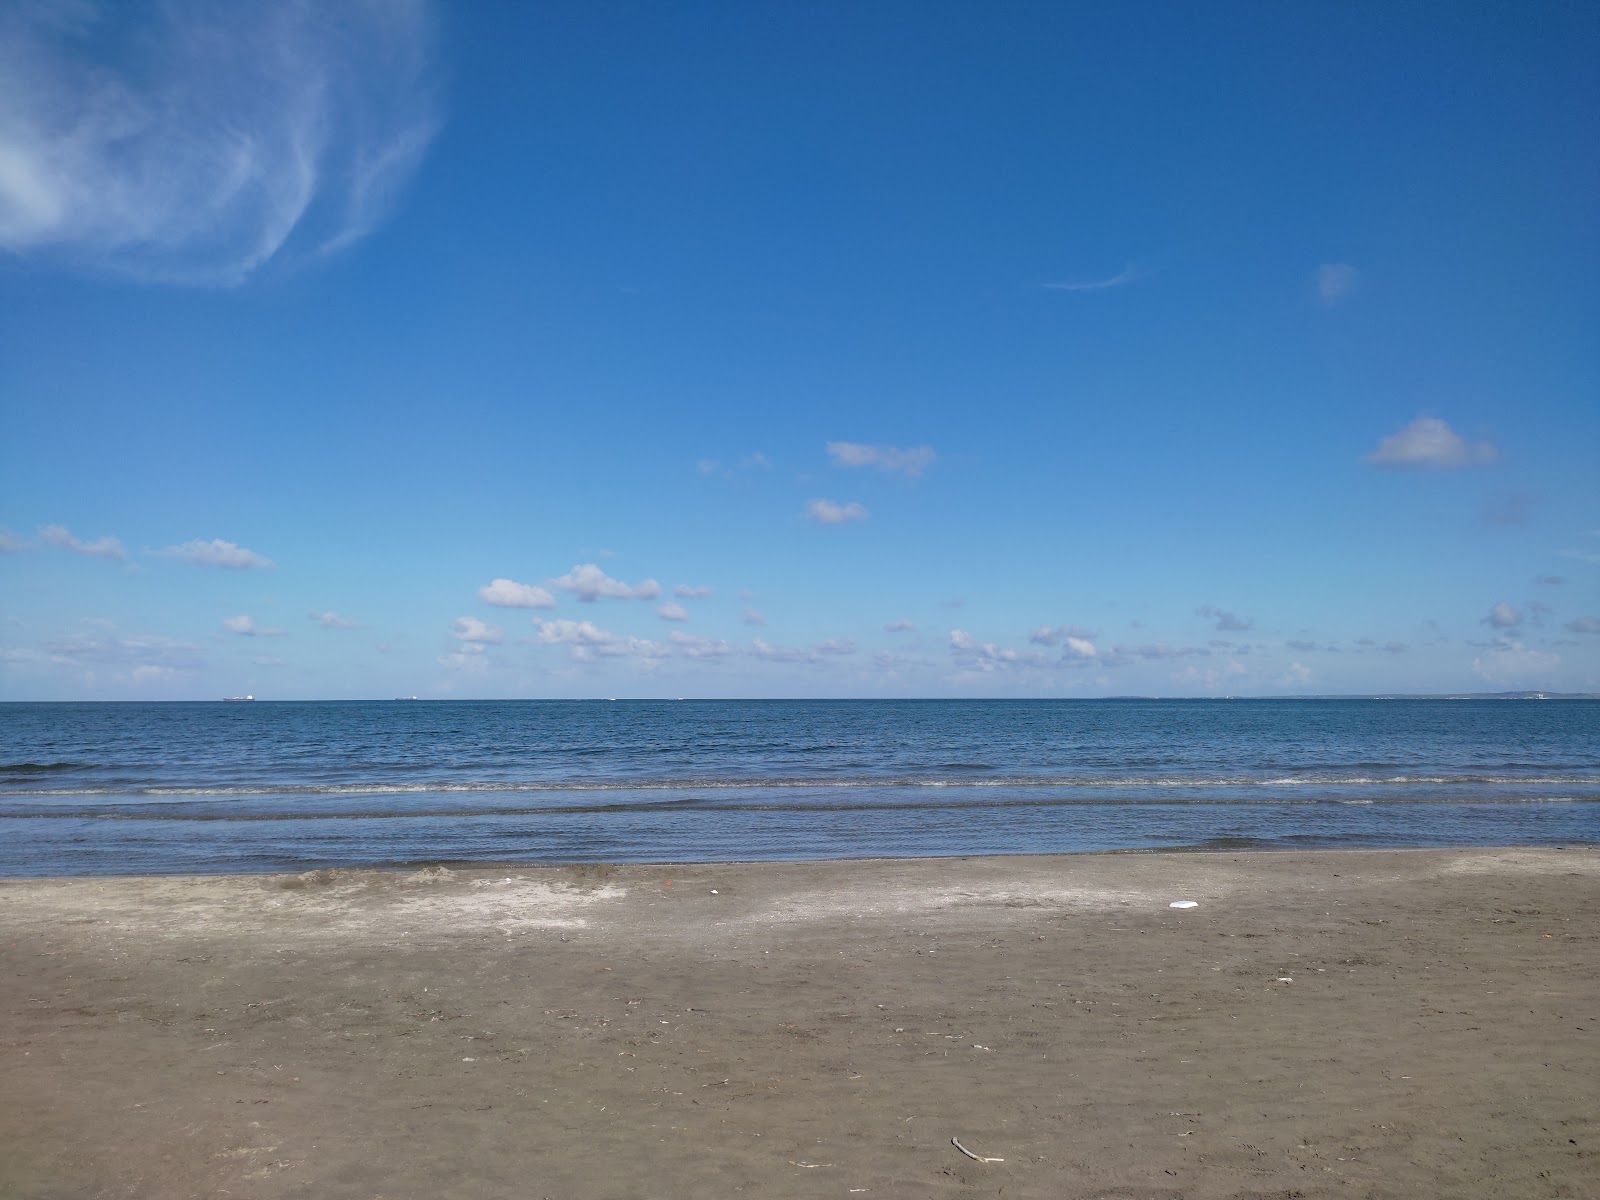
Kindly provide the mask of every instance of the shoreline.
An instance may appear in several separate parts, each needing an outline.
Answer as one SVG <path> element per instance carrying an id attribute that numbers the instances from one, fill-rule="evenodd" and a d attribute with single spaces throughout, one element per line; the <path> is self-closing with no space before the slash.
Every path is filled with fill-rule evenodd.
<path id="1" fill-rule="evenodd" d="M 1489 849 L 1163 850 L 941 858 L 552 866 L 509 863 L 255 875 L 42 877 L 0 880 L 0 1007 L 16 1017 L 0 1041 L 0 1195 L 30 1197 L 343 1197 L 711 1195 L 916 1197 L 986 1195 L 1175 1200 L 1275 1196 L 1592 1197 L 1600 1131 L 1600 851 L 1590 847 Z"/>

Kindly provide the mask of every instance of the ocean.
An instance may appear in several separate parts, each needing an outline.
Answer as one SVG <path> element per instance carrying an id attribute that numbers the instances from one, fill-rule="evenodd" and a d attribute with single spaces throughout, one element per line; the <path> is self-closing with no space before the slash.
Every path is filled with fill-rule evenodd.
<path id="1" fill-rule="evenodd" d="M 1156 850 L 1557 845 L 1600 841 L 1600 701 L 1422 700 L 1277 700 L 797 701 L 458 701 L 0 704 L 0 876 L 262 872 L 433 863 L 685 862 Z"/>

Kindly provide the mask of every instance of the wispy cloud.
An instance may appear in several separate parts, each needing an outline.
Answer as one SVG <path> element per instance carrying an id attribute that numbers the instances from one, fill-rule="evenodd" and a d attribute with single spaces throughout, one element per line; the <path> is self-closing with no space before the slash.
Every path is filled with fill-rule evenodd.
<path id="1" fill-rule="evenodd" d="M 198 645 L 156 635 L 134 635 L 125 637 L 112 630 L 104 630 L 93 634 L 74 635 L 48 643 L 44 648 L 48 660 L 59 664 L 90 668 L 118 666 L 164 672 L 196 670 L 205 665 L 204 651 Z"/>
<path id="2" fill-rule="evenodd" d="M 248 615 L 240 615 L 223 619 L 222 625 L 228 631 L 237 635 L 249 637 L 274 637 L 285 636 L 286 630 L 275 628 L 265 628 L 256 625 L 252 617 Z"/>
<path id="3" fill-rule="evenodd" d="M 156 551 L 159 555 L 176 558 L 193 565 L 214 566 L 235 570 L 269 568 L 274 565 L 269 559 L 253 551 L 221 539 L 204 540 L 196 539 L 185 543 Z"/>
<path id="4" fill-rule="evenodd" d="M 1352 294 L 1358 286 L 1360 277 L 1357 269 L 1346 263 L 1329 263 L 1319 266 L 1316 275 L 1316 287 L 1319 299 L 1325 304 L 1335 304 Z"/>
<path id="5" fill-rule="evenodd" d="M 648 601 L 660 597 L 661 587 L 655 579 L 646 579 L 635 585 L 630 585 L 610 577 L 595 564 L 577 564 L 565 575 L 550 581 L 551 587 L 574 594 L 580 602 L 592 603 L 600 599 L 628 599 Z"/>
<path id="6" fill-rule="evenodd" d="M 125 561 L 128 555 L 118 538 L 106 536 L 90 541 L 84 541 L 74 536 L 66 527 L 59 525 L 47 525 L 38 530 L 39 540 L 47 544 L 63 548 L 82 555 L 105 558 L 117 561 Z"/>
<path id="7" fill-rule="evenodd" d="M 236 285 L 293 243 L 310 254 L 334 252 L 368 234 L 381 222 L 440 125 L 431 83 L 432 20 L 425 0 L 328 0 L 322 3 L 12 4 L 0 17 L 0 249 L 154 281 L 207 285 Z"/>
<path id="8" fill-rule="evenodd" d="M 353 629 L 360 628 L 360 622 L 343 616 L 333 611 L 312 611 L 307 613 L 308 619 L 317 623 L 322 629 Z"/>
<path id="9" fill-rule="evenodd" d="M 520 583 L 504 578 L 498 578 L 478 590 L 478 598 L 491 606 L 513 608 L 543 609 L 556 607 L 555 597 L 545 588 Z"/>
<path id="10" fill-rule="evenodd" d="M 8 530 L 0 528 L 0 552 L 14 552 L 22 550 L 27 545 L 24 541 Z"/>
<path id="11" fill-rule="evenodd" d="M 1491 444 L 1485 441 L 1470 445 L 1442 419 L 1420 416 L 1397 432 L 1382 438 L 1376 450 L 1364 460 L 1384 468 L 1445 469 L 1490 464 L 1498 458 L 1498 450 Z"/>
<path id="12" fill-rule="evenodd" d="M 1475 658 L 1472 665 L 1473 671 L 1489 682 L 1509 685 L 1534 681 L 1549 676 L 1559 665 L 1561 660 L 1558 655 L 1531 650 L 1518 641 L 1509 640 L 1500 648 Z"/>
<path id="13" fill-rule="evenodd" d="M 742 621 L 748 625 L 762 626 L 767 624 L 763 614 L 753 607 L 747 607 L 743 609 L 742 617 Z"/>
<path id="14" fill-rule="evenodd" d="M 883 626 L 884 631 L 892 633 L 903 632 L 912 632 L 916 630 L 916 626 L 911 620 L 901 619 L 885 623 Z"/>
<path id="15" fill-rule="evenodd" d="M 696 586 L 680 584 L 673 589 L 674 597 L 680 599 L 702 599 L 710 597 L 715 590 L 709 586 Z"/>
<path id="16" fill-rule="evenodd" d="M 869 515 L 868 510 L 858 502 L 849 502 L 842 504 L 826 499 L 813 499 L 806 506 L 806 516 L 816 523 L 826 525 L 836 525 L 867 520 Z"/>
<path id="17" fill-rule="evenodd" d="M 827 443 L 825 449 L 834 465 L 848 467 L 875 467 L 884 471 L 901 473 L 911 477 L 921 476 L 937 459 L 935 451 L 928 445 L 904 448 L 837 441 Z"/>
<path id="18" fill-rule="evenodd" d="M 1566 623 L 1565 627 L 1569 632 L 1587 634 L 1600 634 L 1600 617 L 1590 616 L 1580 616 L 1571 621 Z"/>
<path id="19" fill-rule="evenodd" d="M 1144 277 L 1145 272 L 1134 263 L 1129 262 L 1122 270 L 1111 276 L 1099 279 L 1069 281 L 1047 282 L 1040 285 L 1045 290 L 1075 292 L 1097 291 L 1119 287 Z"/>

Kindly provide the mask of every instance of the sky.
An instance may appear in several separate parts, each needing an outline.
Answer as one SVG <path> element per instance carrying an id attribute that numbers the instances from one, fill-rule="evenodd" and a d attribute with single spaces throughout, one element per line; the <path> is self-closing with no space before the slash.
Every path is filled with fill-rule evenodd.
<path id="1" fill-rule="evenodd" d="M 238 3 L 0 2 L 0 699 L 1257 695 L 1600 689 L 1600 6 L 1551 2 L 1118 4 L 876 2 L 429 4 L 419 0 Z"/>

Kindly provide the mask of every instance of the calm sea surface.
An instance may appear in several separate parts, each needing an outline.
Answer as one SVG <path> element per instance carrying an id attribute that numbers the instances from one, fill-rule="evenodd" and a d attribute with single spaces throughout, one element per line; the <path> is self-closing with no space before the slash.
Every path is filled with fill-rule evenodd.
<path id="1" fill-rule="evenodd" d="M 1369 847 L 1563 844 L 1600 841 L 1600 701 L 592 701 L 77 704 L 0 704 L 0 875 L 296 871 L 326 866 L 482 861 L 693 861 L 1023 853 L 1188 847 Z"/>

